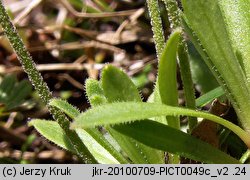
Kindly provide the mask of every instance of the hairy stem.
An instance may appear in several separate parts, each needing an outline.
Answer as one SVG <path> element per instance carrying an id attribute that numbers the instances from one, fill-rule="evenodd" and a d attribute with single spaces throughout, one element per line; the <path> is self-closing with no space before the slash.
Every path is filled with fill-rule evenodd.
<path id="1" fill-rule="evenodd" d="M 5 34 L 9 40 L 11 45 L 16 53 L 19 60 L 24 70 L 27 74 L 31 82 L 41 98 L 46 105 L 47 105 L 52 98 L 52 94 L 47 86 L 38 70 L 36 69 L 35 64 L 21 39 L 17 32 L 16 28 L 15 28 L 10 19 L 1 1 L 0 2 L 0 19 L 1 19 L 0 23 L 5 32 Z M 47 106 L 50 112 L 57 121 L 64 131 L 67 136 L 68 136 L 78 155 L 85 163 L 98 163 L 92 155 L 84 145 L 78 136 L 75 131 L 69 129 L 69 125 L 70 123 L 66 116 L 60 111 L 53 107 Z"/>
<path id="2" fill-rule="evenodd" d="M 164 48 L 165 40 L 163 28 L 161 19 L 160 14 L 158 0 L 147 0 L 148 9 L 151 20 L 152 29 L 153 33 L 153 36 L 155 44 L 157 55 L 159 57 L 160 57 L 162 52 Z"/>

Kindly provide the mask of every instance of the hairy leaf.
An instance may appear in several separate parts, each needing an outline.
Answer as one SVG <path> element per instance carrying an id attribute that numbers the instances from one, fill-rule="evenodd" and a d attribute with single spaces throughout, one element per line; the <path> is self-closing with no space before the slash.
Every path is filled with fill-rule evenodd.
<path id="1" fill-rule="evenodd" d="M 65 100 L 57 99 L 52 99 L 49 104 L 52 106 L 54 106 L 61 110 L 71 118 L 73 118 L 77 117 L 80 113 L 80 111 L 75 107 L 74 107 L 66 101 Z"/>
<path id="2" fill-rule="evenodd" d="M 53 142 L 59 146 L 72 152 L 75 152 L 73 146 L 66 135 L 65 135 L 63 131 L 57 123 L 58 122 L 46 120 L 34 119 L 27 124 L 30 126 L 34 126 L 37 131 L 41 134 L 47 139 Z"/>
<path id="3" fill-rule="evenodd" d="M 250 88 L 250 32 L 250 0 L 219 0 L 219 4 L 221 9 L 222 9 L 223 16 L 226 22 L 226 26 L 235 52 L 238 57 L 237 57 L 244 70 L 247 77 L 248 85 Z"/>
<path id="4" fill-rule="evenodd" d="M 84 113 L 81 113 L 75 120 L 71 126 L 73 128 L 84 127 L 82 128 L 93 127 L 99 125 L 108 125 L 124 123 L 128 123 L 137 120 L 145 120 L 143 119 L 159 116 L 182 116 L 180 115 L 188 116 L 201 117 L 213 121 L 222 125 L 226 127 L 232 131 L 236 134 L 245 142 L 248 147 L 250 147 L 250 142 L 249 133 L 246 132 L 239 127 L 230 122 L 223 119 L 215 115 L 196 110 L 192 110 L 185 108 L 174 107 L 160 104 L 153 103 L 133 102 L 121 103 L 115 103 L 104 105 L 91 109 Z"/>
<path id="5" fill-rule="evenodd" d="M 185 17 L 189 26 L 191 27 L 192 31 L 194 31 L 188 34 L 193 37 L 193 33 L 197 36 L 201 44 L 200 45 L 205 49 L 201 49 L 207 54 L 209 58 L 205 59 L 207 63 L 216 76 L 220 83 L 223 88 L 229 91 L 227 95 L 231 100 L 244 128 L 248 130 L 250 129 L 250 121 L 248 120 L 249 114 L 248 110 L 250 105 L 250 94 L 249 90 L 247 86 L 247 82 L 246 77 L 235 54 L 229 38 L 221 10 L 219 7 L 219 3 L 218 0 L 201 0 L 197 1 L 189 0 L 182 0 L 182 5 L 183 3 Z"/>
<path id="6" fill-rule="evenodd" d="M 139 93 L 136 87 L 131 80 L 123 71 L 119 69 L 109 65 L 109 66 L 105 67 L 102 73 L 102 79 L 101 77 L 103 91 L 105 95 L 109 102 L 130 101 L 134 101 L 141 102 L 141 98 Z M 163 152 L 160 152 L 156 150 L 146 146 L 138 142 L 131 138 L 127 137 L 115 130 L 110 127 L 106 127 L 106 128 L 118 143 L 124 151 L 134 163 L 164 163 L 164 156 Z M 123 128 L 126 129 L 128 125 L 123 125 Z"/>
<path id="7" fill-rule="evenodd" d="M 86 94 L 91 105 L 94 106 L 95 106 L 106 103 L 107 101 L 106 97 L 104 95 L 102 88 L 101 89 L 99 81 L 92 79 L 87 79 L 85 83 L 85 86 Z"/>
<path id="8" fill-rule="evenodd" d="M 105 96 L 109 102 L 113 102 L 130 101 L 141 101 L 141 98 L 136 86 L 135 86 L 130 78 L 121 70 L 113 66 L 109 65 L 107 65 L 103 70 L 101 79 L 103 91 Z"/>

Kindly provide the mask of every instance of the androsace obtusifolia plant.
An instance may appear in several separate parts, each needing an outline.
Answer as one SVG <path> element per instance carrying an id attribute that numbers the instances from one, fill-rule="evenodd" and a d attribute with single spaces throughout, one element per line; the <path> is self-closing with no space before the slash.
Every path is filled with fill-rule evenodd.
<path id="1" fill-rule="evenodd" d="M 181 0 L 184 11 L 180 10 L 175 0 L 162 0 L 167 10 L 172 32 L 167 39 L 164 35 L 164 29 L 159 9 L 159 2 L 155 0 L 147 0 L 158 60 L 158 74 L 154 91 L 147 102 L 143 102 L 140 94 L 130 78 L 121 69 L 108 65 L 102 70 L 100 81 L 88 79 L 85 85 L 86 94 L 92 107 L 85 112 L 81 112 L 65 101 L 58 99 L 53 99 L 49 90 L 36 68 L 30 56 L 13 26 L 1 2 L 0 9 L 1 24 L 18 57 L 35 88 L 48 106 L 56 121 L 34 119 L 28 124 L 34 127 L 45 137 L 59 146 L 78 155 L 85 163 L 136 163 L 141 164 L 180 163 L 182 157 L 205 163 L 243 163 L 249 158 L 250 138 L 250 37 L 250 0 L 234 0 Z M 237 159 L 209 144 L 192 136 L 192 131 L 198 126 L 197 117 L 212 121 L 220 125 L 225 130 L 235 133 L 245 144 L 246 153 L 241 158 Z M 218 81 L 221 86 L 195 100 L 189 61 L 189 53 L 185 36 L 186 34 Z M 238 116 L 239 125 L 212 114 L 198 109 L 225 93 L 231 103 Z M 179 66 L 184 88 L 186 107 L 179 107 L 177 85 L 177 66 Z M 188 116 L 188 132 L 182 132 L 180 122 L 180 116 Z M 108 132 L 104 134 L 96 128 L 100 125 Z M 169 154 L 165 162 L 165 152 Z M 74 122 L 67 121 L 70 117 Z"/>

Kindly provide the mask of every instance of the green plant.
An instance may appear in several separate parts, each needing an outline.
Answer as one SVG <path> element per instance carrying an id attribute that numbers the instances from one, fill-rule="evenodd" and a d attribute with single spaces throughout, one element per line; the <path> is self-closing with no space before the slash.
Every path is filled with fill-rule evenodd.
<path id="1" fill-rule="evenodd" d="M 200 117 L 214 122 L 223 126 L 225 131 L 233 131 L 245 144 L 245 150 L 250 149 L 250 115 L 248 111 L 250 103 L 249 66 L 249 45 L 250 13 L 249 0 L 240 0 L 236 3 L 232 0 L 196 0 L 181 0 L 184 8 L 184 14 L 180 11 L 175 0 L 162 0 L 166 5 L 173 32 L 166 43 L 157 0 L 147 0 L 159 63 L 158 76 L 155 88 L 149 102 L 142 102 L 140 94 L 130 78 L 121 70 L 110 65 L 103 68 L 100 82 L 90 79 L 85 82 L 86 93 L 92 108 L 84 112 L 79 112 L 76 108 L 64 101 L 52 98 L 47 87 L 32 63 L 31 59 L 13 28 L 8 17 L 1 3 L 0 10 L 1 23 L 12 45 L 23 64 L 25 69 L 38 92 L 48 106 L 57 121 L 33 120 L 28 124 L 33 126 L 45 137 L 59 146 L 88 159 L 92 162 L 105 163 L 165 163 L 164 152 L 169 152 L 168 163 L 180 163 L 180 156 L 207 163 L 244 163 L 249 155 L 249 150 L 238 160 L 222 151 L 190 135 L 192 131 L 197 125 L 197 119 L 192 117 Z M 189 64 L 189 57 L 186 43 L 183 37 L 184 31 L 188 33 L 195 47 L 211 70 L 221 86 L 195 100 Z M 240 126 L 234 124 L 210 113 L 197 109 L 225 93 L 232 104 L 239 118 Z M 186 101 L 186 108 L 178 107 L 178 96 L 176 74 L 177 65 L 180 66 Z M 189 133 L 182 132 L 180 125 L 180 116 L 188 116 Z M 98 130 L 96 126 L 103 126 L 108 133 Z M 63 113 L 73 120 L 71 125 Z"/>
<path id="2" fill-rule="evenodd" d="M 32 91 L 32 87 L 28 81 L 27 80 L 23 80 L 19 82 L 17 82 L 17 80 L 15 76 L 13 75 L 8 75 L 3 78 L 0 84 L 0 105 L 1 103 L 0 111 L 0 117 L 6 113 L 12 111 L 17 108 L 23 105 L 24 105 L 25 101 L 28 104 L 26 100 L 25 100 L 31 92 Z"/>

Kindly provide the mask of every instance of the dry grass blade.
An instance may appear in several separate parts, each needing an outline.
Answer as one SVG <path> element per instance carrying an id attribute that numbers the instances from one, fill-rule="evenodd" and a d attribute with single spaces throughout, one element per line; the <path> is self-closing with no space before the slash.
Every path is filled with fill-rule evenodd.
<path id="1" fill-rule="evenodd" d="M 16 17 L 13 22 L 15 24 L 16 24 L 24 19 L 30 12 L 42 2 L 42 0 L 33 0 L 32 2 L 31 0 L 31 4 L 30 2 L 27 7 L 17 16 Z"/>

